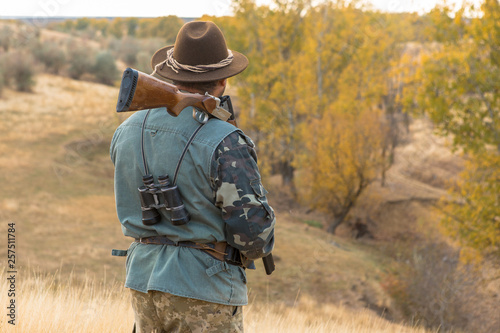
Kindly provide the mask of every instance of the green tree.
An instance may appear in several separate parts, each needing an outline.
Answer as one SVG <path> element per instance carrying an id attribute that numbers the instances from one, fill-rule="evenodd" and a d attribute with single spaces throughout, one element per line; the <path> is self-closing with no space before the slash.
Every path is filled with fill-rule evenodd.
<path id="1" fill-rule="evenodd" d="M 444 206 L 446 216 L 443 222 L 451 236 L 459 240 L 465 245 L 478 250 L 482 253 L 500 255 L 500 155 L 486 152 L 479 152 L 467 161 L 465 170 L 460 176 L 457 186 L 458 190 L 451 193 L 455 198 L 456 202 Z"/>
<path id="2" fill-rule="evenodd" d="M 138 26 L 138 22 L 139 22 L 138 18 L 130 17 L 132 18 L 129 18 L 125 19 L 125 25 L 127 29 L 127 36 L 131 36 L 132 37 L 136 36 L 136 34 Z"/>
<path id="3" fill-rule="evenodd" d="M 105 36 L 106 36 L 110 25 L 110 21 L 107 19 L 103 19 L 105 18 L 101 19 L 92 19 L 91 22 L 91 27 L 96 30 L 95 31 L 99 32 L 100 35 Z"/>
<path id="4" fill-rule="evenodd" d="M 90 25 L 91 21 L 91 19 L 85 17 L 83 18 L 78 18 L 76 22 L 74 28 L 81 31 L 88 29 Z"/>
<path id="5" fill-rule="evenodd" d="M 181 27 L 184 23 L 182 19 L 178 18 L 177 16 L 169 15 L 169 16 L 154 18 L 153 19 L 147 18 L 140 19 L 138 23 L 137 33 L 136 36 L 140 38 L 155 37 L 162 38 L 165 43 L 169 44 L 173 44 L 175 40 L 177 33 Z"/>
<path id="6" fill-rule="evenodd" d="M 419 106 L 428 113 L 444 134 L 452 134 L 455 145 L 469 151 L 476 152 L 484 149 L 489 145 L 493 145 L 500 153 L 500 121 L 499 117 L 500 103 L 498 92 L 500 85 L 500 50 L 498 46 L 500 42 L 500 4 L 496 1 L 487 0 L 482 6 L 484 17 L 477 18 L 467 25 L 465 19 L 458 14 L 453 23 L 465 30 L 466 37 L 459 39 L 452 38 L 442 45 L 440 50 L 425 58 L 423 70 L 419 75 L 423 83 L 419 95 Z M 450 30 L 458 30 L 453 25 Z"/>
<path id="7" fill-rule="evenodd" d="M 70 32 L 74 30 L 72 29 L 75 29 L 76 22 L 75 21 L 71 19 L 68 19 L 60 23 L 54 25 L 54 27 L 57 31 L 58 30 L 65 32 Z M 51 26 L 50 24 L 49 26 Z"/>
<path id="8" fill-rule="evenodd" d="M 111 23 L 109 29 L 108 27 L 108 32 L 115 37 L 119 39 L 123 37 L 124 33 L 126 30 L 124 22 L 124 19 L 120 18 L 115 18 Z"/>
<path id="9" fill-rule="evenodd" d="M 458 12 L 453 20 L 445 20 L 446 26 L 452 33 L 448 33 L 440 26 L 435 28 L 438 34 L 436 38 L 441 41 L 441 46 L 435 53 L 425 58 L 423 68 L 418 77 L 422 82 L 418 96 L 418 103 L 422 110 L 428 113 L 443 135 L 452 135 L 454 147 L 463 149 L 467 154 L 469 162 L 457 185 L 457 201 L 446 204 L 444 208 L 449 217 L 443 221 L 449 232 L 464 244 L 486 253 L 500 253 L 498 243 L 500 236 L 500 213 L 497 208 L 500 201 L 498 183 L 500 144 L 500 47 L 500 3 L 495 0 L 485 0 L 481 7 L 481 15 L 471 20 L 464 18 L 465 8 Z M 449 13 L 445 7 L 440 15 L 434 12 L 434 16 L 443 17 Z"/>

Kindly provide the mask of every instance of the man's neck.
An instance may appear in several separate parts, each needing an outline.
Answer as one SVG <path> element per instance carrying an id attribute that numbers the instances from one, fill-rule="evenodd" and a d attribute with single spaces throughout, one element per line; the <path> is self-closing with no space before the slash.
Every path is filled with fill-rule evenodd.
<path id="1" fill-rule="evenodd" d="M 180 91 L 190 93 L 205 95 L 205 92 L 203 92 L 200 90 L 193 89 L 185 87 L 181 85 L 177 85 L 177 87 Z M 208 93 L 212 95 L 210 92 Z"/>

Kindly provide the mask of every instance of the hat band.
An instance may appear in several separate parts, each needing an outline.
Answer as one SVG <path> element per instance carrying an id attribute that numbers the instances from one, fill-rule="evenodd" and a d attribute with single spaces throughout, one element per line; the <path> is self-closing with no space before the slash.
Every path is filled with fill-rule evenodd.
<path id="1" fill-rule="evenodd" d="M 195 73 L 203 73 L 215 70 L 229 65 L 232 61 L 234 57 L 232 52 L 228 48 L 228 57 L 215 64 L 202 65 L 198 65 L 194 66 L 180 63 L 173 57 L 174 48 L 172 48 L 167 51 L 167 56 L 166 60 L 159 64 L 155 66 L 155 71 L 156 73 L 156 68 L 160 65 L 164 66 L 164 64 L 171 68 L 174 72 L 179 73 L 179 70 L 183 70 L 188 71 Z"/>

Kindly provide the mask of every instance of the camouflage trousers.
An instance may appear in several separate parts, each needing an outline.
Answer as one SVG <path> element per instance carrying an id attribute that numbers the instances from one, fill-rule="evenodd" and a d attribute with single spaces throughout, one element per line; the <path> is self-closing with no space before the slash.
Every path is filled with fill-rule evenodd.
<path id="1" fill-rule="evenodd" d="M 146 294 L 131 289 L 132 301 L 132 305 L 135 315 L 136 333 L 165 333 L 176 332 L 180 333 L 217 332 L 243 332 L 243 321 L 242 308 L 233 306 L 214 303 L 188 298 L 181 297 L 170 294 L 157 291 L 150 291 Z"/>

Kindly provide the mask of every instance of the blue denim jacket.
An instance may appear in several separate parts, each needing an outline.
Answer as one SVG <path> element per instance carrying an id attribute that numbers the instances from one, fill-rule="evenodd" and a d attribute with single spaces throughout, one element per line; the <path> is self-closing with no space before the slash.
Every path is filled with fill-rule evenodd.
<path id="1" fill-rule="evenodd" d="M 159 210 L 162 217 L 161 222 L 152 226 L 143 226 L 138 187 L 142 185 L 144 169 L 141 153 L 141 126 L 147 111 L 138 111 L 117 128 L 110 147 L 111 158 L 115 166 L 115 194 L 117 213 L 125 236 L 136 238 L 163 235 L 174 241 L 192 241 L 202 243 L 227 241 L 231 243 L 220 207 L 216 205 L 213 189 L 210 184 L 213 180 L 212 160 L 217 147 L 229 135 L 239 130 L 234 126 L 216 119 L 211 119 L 201 130 L 191 144 L 183 162 L 177 181 L 185 205 L 191 216 L 191 222 L 182 226 L 175 226 L 170 223 L 168 210 Z M 197 249 L 175 246 L 142 244 L 134 242 L 127 251 L 125 286 L 141 292 L 156 290 L 176 295 L 229 305 L 247 305 L 246 273 L 242 268 L 222 262 Z M 169 116 L 164 107 L 151 110 L 145 126 L 144 138 L 145 154 L 149 170 L 156 182 L 159 175 L 168 174 L 172 177 L 179 158 L 189 138 L 200 124 L 192 118 L 191 108 L 185 110 L 177 117 Z M 269 241 L 274 233 L 274 213 L 266 226 L 266 249 L 252 251 L 262 254 L 271 250 L 273 243 Z M 243 215 L 240 223 L 247 223 Z"/>

